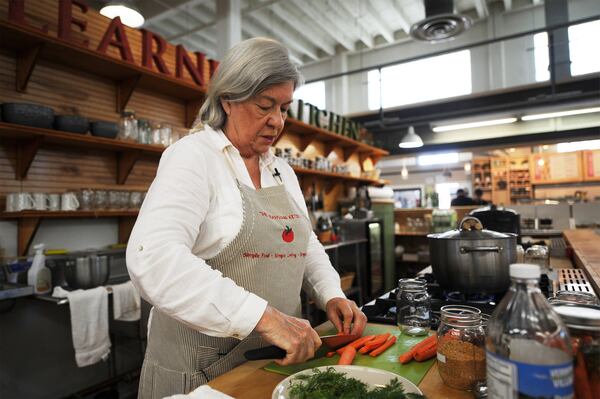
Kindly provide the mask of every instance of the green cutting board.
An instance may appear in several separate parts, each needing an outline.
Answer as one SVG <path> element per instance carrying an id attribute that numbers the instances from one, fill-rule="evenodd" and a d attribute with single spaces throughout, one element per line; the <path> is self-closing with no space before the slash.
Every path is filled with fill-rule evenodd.
<path id="1" fill-rule="evenodd" d="M 368 324 L 363 335 L 381 334 L 389 332 L 396 336 L 397 340 L 395 344 L 377 357 L 373 357 L 357 353 L 352 365 L 371 367 L 389 371 L 408 379 L 417 386 L 433 364 L 434 358 L 424 362 L 411 361 L 409 364 L 401 364 L 398 360 L 399 355 L 405 352 L 417 343 L 424 339 L 424 337 L 410 337 L 405 335 L 401 335 L 397 326 Z M 318 351 L 314 358 L 304 363 L 287 366 L 280 366 L 273 362 L 264 367 L 265 370 L 285 375 L 291 375 L 306 369 L 330 365 L 336 365 L 340 358 L 337 354 L 330 358 L 325 356 L 329 349 L 322 346 Z M 332 330 L 327 333 L 336 334 L 336 330 Z"/>

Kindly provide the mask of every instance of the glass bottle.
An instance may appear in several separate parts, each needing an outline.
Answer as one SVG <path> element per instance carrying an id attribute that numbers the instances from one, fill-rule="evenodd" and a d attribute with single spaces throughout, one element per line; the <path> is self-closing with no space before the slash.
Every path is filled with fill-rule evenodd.
<path id="1" fill-rule="evenodd" d="M 402 333 L 413 336 L 426 335 L 430 328 L 430 322 L 431 304 L 430 297 L 427 291 L 427 284 L 425 280 L 416 278 L 409 278 L 405 279 L 400 279 L 398 283 L 397 300 L 397 323 Z"/>
<path id="2" fill-rule="evenodd" d="M 440 324 L 437 331 L 438 347 L 437 351 L 438 369 L 441 377 L 445 384 L 456 389 L 472 391 L 478 383 L 485 382 L 486 373 L 485 364 L 485 334 L 481 311 L 471 306 L 455 305 L 442 306 Z"/>
<path id="3" fill-rule="evenodd" d="M 138 137 L 138 126 L 137 121 L 135 117 L 135 113 L 131 111 L 126 111 L 122 113 L 120 121 L 118 138 L 122 140 L 137 141 Z"/>
<path id="4" fill-rule="evenodd" d="M 539 287 L 540 269 L 538 265 L 524 264 L 511 264 L 510 268 L 511 286 L 488 322 L 486 342 L 487 376 L 488 397 L 507 399 L 524 397 L 573 398 L 573 377 L 572 354 L 569 334 L 565 325 L 543 295 Z"/>

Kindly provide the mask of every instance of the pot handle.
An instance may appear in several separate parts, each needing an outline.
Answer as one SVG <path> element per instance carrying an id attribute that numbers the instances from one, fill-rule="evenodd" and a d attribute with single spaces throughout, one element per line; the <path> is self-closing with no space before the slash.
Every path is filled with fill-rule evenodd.
<path id="1" fill-rule="evenodd" d="M 494 252 L 498 253 L 502 251 L 503 249 L 502 247 L 498 246 L 480 246 L 478 247 L 460 247 L 460 253 L 462 254 L 476 252 Z"/>

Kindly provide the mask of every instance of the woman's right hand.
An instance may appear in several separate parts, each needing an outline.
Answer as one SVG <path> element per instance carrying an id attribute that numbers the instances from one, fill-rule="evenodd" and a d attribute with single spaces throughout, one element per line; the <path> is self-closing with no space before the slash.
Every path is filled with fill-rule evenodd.
<path id="1" fill-rule="evenodd" d="M 300 363 L 314 357 L 314 354 L 321 345 L 321 341 L 318 335 L 307 320 L 287 315 L 268 305 L 266 310 L 254 329 L 268 342 L 285 350 L 287 353 L 286 358 L 274 361 L 280 365 L 286 365 Z"/>

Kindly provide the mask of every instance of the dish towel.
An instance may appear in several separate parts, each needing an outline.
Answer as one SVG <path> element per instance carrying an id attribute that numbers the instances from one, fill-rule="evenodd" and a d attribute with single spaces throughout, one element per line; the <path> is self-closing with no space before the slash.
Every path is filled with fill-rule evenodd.
<path id="1" fill-rule="evenodd" d="M 207 385 L 203 385 L 186 395 L 182 394 L 174 395 L 162 399 L 235 399 L 219 391 L 213 389 Z"/>
<path id="2" fill-rule="evenodd" d="M 83 290 L 67 291 L 59 287 L 55 287 L 52 296 L 59 298 L 67 298 L 69 302 L 70 313 L 73 344 L 75 351 L 75 359 L 78 367 L 83 367 L 94 364 L 102 360 L 106 360 L 110 352 L 111 343 L 110 342 L 108 328 L 108 293 L 105 287 L 100 286 L 89 290 Z"/>
<path id="3" fill-rule="evenodd" d="M 126 321 L 135 321 L 140 320 L 141 312 L 141 307 L 140 305 L 141 301 L 140 296 L 131 281 L 125 283 L 111 286 L 113 297 L 113 316 L 115 320 Z"/>

